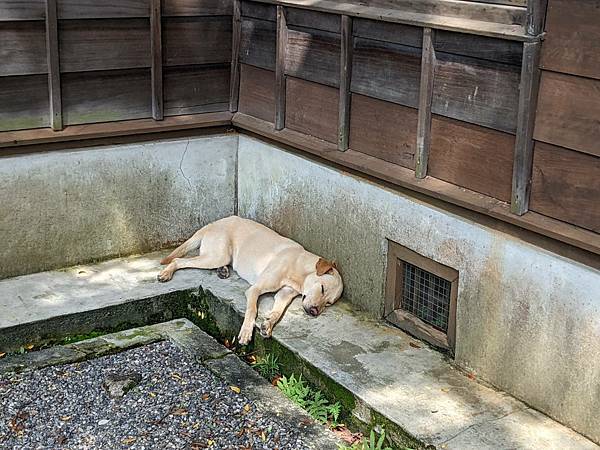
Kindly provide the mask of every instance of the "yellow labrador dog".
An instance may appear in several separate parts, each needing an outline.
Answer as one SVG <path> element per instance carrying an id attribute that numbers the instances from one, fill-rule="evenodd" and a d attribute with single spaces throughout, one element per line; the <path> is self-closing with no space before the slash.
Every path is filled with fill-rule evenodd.
<path id="1" fill-rule="evenodd" d="M 199 230 L 188 240 L 160 262 L 166 266 L 157 277 L 160 282 L 170 281 L 174 272 L 184 268 L 218 269 L 231 265 L 236 272 L 252 286 L 245 292 L 247 300 L 245 318 L 238 337 L 240 344 L 245 345 L 251 340 L 256 318 L 258 297 L 262 294 L 276 292 L 274 306 L 269 316 L 261 325 L 261 336 L 270 337 L 274 325 L 279 321 L 285 310 L 295 297 L 302 295 L 303 307 L 306 313 L 314 317 L 320 315 L 324 308 L 336 302 L 341 296 L 343 289 L 343 282 L 335 264 L 307 251 L 299 244 L 254 221 L 233 216 L 213 222 Z M 199 248 L 199 257 L 182 258 L 188 253 Z"/>

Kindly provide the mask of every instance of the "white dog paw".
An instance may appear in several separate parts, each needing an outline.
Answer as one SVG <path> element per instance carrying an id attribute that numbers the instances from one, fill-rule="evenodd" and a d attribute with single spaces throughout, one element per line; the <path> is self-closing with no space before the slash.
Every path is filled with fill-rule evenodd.
<path id="1" fill-rule="evenodd" d="M 272 327 L 273 329 L 271 322 L 267 320 L 266 320 L 261 324 L 260 329 L 260 333 L 263 338 L 270 338 L 272 334 Z"/>
<path id="2" fill-rule="evenodd" d="M 167 282 L 171 280 L 173 275 L 173 274 L 171 271 L 164 269 L 157 275 L 157 278 L 159 282 Z"/>
<path id="3" fill-rule="evenodd" d="M 246 345 L 251 341 L 253 332 L 253 325 L 249 326 L 248 326 L 244 324 L 242 327 L 238 336 L 238 342 L 242 345 Z"/>

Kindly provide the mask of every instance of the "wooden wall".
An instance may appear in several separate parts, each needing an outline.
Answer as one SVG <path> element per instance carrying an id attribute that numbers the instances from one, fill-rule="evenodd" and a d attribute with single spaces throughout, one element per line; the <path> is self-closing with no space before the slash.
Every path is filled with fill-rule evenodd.
<path id="1" fill-rule="evenodd" d="M 541 62 L 542 72 L 534 137 L 536 141 L 534 153 L 530 210 L 565 221 L 596 232 L 600 232 L 600 45 L 600 0 L 579 1 L 576 7 L 569 0 L 549 0 L 546 27 L 547 36 L 543 46 Z"/>
<path id="2" fill-rule="evenodd" d="M 435 56 L 432 104 L 431 145 L 429 160 L 429 175 L 504 201 L 510 201 L 522 52 L 522 44 L 518 42 L 438 30 L 433 39 Z M 421 89 L 423 28 L 355 18 L 351 28 L 352 61 L 348 84 L 349 114 L 348 149 L 406 168 L 415 169 L 419 104 Z M 341 16 L 291 8 L 285 8 L 286 36 L 282 69 L 285 76 L 285 128 L 337 144 L 339 127 L 341 39 Z M 277 39 L 276 6 L 243 1 L 242 15 L 240 112 L 271 122 L 275 121 L 276 97 L 276 47 Z"/>
<path id="3" fill-rule="evenodd" d="M 231 56 L 232 0 L 161 0 L 125 0 L 118 2 L 98 0 L 34 0 L 23 2 L 0 0 L 0 126 L 0 131 L 51 126 L 53 113 L 60 116 L 62 125 L 69 125 L 190 114 L 228 110 Z M 154 19 L 158 25 L 150 26 Z"/>

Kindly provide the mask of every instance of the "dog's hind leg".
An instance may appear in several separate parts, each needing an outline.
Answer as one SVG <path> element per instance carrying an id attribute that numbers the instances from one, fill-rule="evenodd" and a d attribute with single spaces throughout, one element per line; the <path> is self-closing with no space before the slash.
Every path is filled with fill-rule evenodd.
<path id="1" fill-rule="evenodd" d="M 296 290 L 286 286 L 278 291 L 275 297 L 275 302 L 271 312 L 270 311 L 269 317 L 260 325 L 260 333 L 265 338 L 271 338 L 273 328 L 279 321 L 289 305 L 299 294 Z"/>
<path id="2" fill-rule="evenodd" d="M 207 230 L 205 229 L 208 227 L 204 227 L 197 231 L 193 236 L 178 247 L 167 256 L 160 261 L 160 264 L 165 265 L 169 264 L 176 258 L 180 258 L 186 255 L 193 250 L 198 249 Z"/>
<path id="3" fill-rule="evenodd" d="M 202 254 L 199 256 L 191 258 L 176 258 L 172 260 L 168 266 L 161 271 L 157 277 L 159 281 L 164 282 L 171 280 L 174 272 L 180 269 L 192 268 L 201 269 L 215 269 L 229 264 L 231 259 L 229 254 L 225 252 L 214 254 Z"/>

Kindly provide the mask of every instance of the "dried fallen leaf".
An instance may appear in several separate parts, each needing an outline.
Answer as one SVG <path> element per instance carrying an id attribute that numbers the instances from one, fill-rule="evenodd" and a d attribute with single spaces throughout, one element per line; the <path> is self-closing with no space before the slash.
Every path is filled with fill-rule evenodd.
<path id="1" fill-rule="evenodd" d="M 209 446 L 213 446 L 215 442 L 216 441 L 208 439 L 207 442 L 207 443 Z"/>
<path id="2" fill-rule="evenodd" d="M 409 345 L 414 348 L 420 349 L 422 347 L 416 343 L 412 342 L 409 342 Z"/>
<path id="3" fill-rule="evenodd" d="M 66 422 L 70 421 L 71 420 L 71 416 L 61 416 L 60 419 L 61 421 Z"/>
<path id="4" fill-rule="evenodd" d="M 5 352 L 0 352 L 0 358 L 2 358 L 7 354 Z"/>
<path id="5" fill-rule="evenodd" d="M 137 439 L 138 438 L 133 437 L 129 437 L 122 440 L 122 444 L 127 445 L 133 444 Z"/>
<path id="6" fill-rule="evenodd" d="M 28 344 L 23 347 L 27 350 L 29 350 L 33 349 L 34 345 L 35 344 Z"/>
<path id="7" fill-rule="evenodd" d="M 468 373 L 467 376 L 469 379 L 474 380 L 475 380 L 476 376 L 475 374 L 471 372 L 472 373 Z"/>
<path id="8" fill-rule="evenodd" d="M 273 386 L 277 386 L 279 381 L 282 377 L 280 375 L 276 375 L 273 379 L 271 383 L 272 383 Z"/>
<path id="9" fill-rule="evenodd" d="M 249 404 L 246 404 L 244 407 L 244 411 L 247 412 L 249 412 L 251 408 Z"/>
<path id="10" fill-rule="evenodd" d="M 230 389 L 234 392 L 238 394 L 240 394 L 241 390 L 239 387 L 235 386 L 230 386 Z"/>
<path id="11" fill-rule="evenodd" d="M 183 416 L 188 414 L 188 410 L 184 408 L 177 408 L 172 411 L 172 413 L 173 415 L 178 416 Z"/>
<path id="12" fill-rule="evenodd" d="M 156 397 L 156 393 L 152 392 L 149 392 L 149 396 L 153 398 Z"/>
<path id="13" fill-rule="evenodd" d="M 261 438 L 264 443 L 266 440 L 266 435 L 264 431 L 262 431 L 261 434 Z"/>
<path id="14" fill-rule="evenodd" d="M 201 399 L 205 401 L 208 400 L 210 398 L 209 394 L 203 394 L 201 398 L 203 398 Z"/>
<path id="15" fill-rule="evenodd" d="M 450 392 L 450 388 L 441 388 L 441 391 L 446 393 Z"/>
<path id="16" fill-rule="evenodd" d="M 64 445 L 66 443 L 67 439 L 67 437 L 66 436 L 61 434 L 57 437 L 56 441 L 58 445 Z"/>

